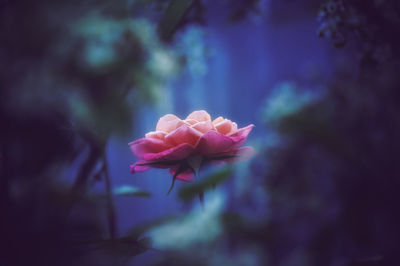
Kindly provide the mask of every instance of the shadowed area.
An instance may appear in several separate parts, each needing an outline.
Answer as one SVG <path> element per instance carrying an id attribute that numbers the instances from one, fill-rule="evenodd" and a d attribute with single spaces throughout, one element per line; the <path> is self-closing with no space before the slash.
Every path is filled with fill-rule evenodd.
<path id="1" fill-rule="evenodd" d="M 397 72 L 400 61 L 400 2 L 393 0 L 305 0 L 299 1 L 279 0 L 176 0 L 56 1 L 0 0 L 0 266 L 51 265 L 265 265 L 283 266 L 300 265 L 349 266 L 399 265 L 400 216 L 397 209 L 399 180 L 398 162 L 400 126 L 399 114 L 400 78 Z"/>

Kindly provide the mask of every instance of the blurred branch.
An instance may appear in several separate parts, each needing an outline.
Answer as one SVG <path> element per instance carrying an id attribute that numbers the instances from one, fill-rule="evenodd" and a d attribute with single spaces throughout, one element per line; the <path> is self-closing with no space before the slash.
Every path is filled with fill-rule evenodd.
<path id="1" fill-rule="evenodd" d="M 106 193 L 107 197 L 108 213 L 108 218 L 110 237 L 111 239 L 115 239 L 116 233 L 116 224 L 115 205 L 114 207 L 112 188 L 111 182 L 108 170 L 108 166 L 106 158 L 104 155 L 103 160 L 103 167 L 102 169 L 105 181 Z"/>
<path id="2" fill-rule="evenodd" d="M 96 164 L 100 159 L 102 157 L 103 151 L 104 149 L 99 147 L 99 146 L 92 144 L 91 144 L 89 148 L 89 154 L 86 160 L 82 165 L 80 168 L 76 178 L 73 186 L 72 189 L 73 194 L 80 194 L 85 192 L 87 188 L 87 185 L 90 174 L 94 168 Z"/>
<path id="3" fill-rule="evenodd" d="M 171 0 L 159 24 L 159 33 L 162 39 L 166 40 L 170 40 L 178 25 L 183 19 L 192 6 L 195 1 L 193 0 Z"/>
<path id="4" fill-rule="evenodd" d="M 91 141 L 89 153 L 87 158 L 80 168 L 74 184 L 71 190 L 72 195 L 74 199 L 73 203 L 71 204 L 71 208 L 76 199 L 80 196 L 85 193 L 88 187 L 88 181 L 97 163 L 101 160 L 102 162 L 102 166 L 99 172 L 96 176 L 99 175 L 104 177 L 106 193 L 107 205 L 107 216 L 109 228 L 110 238 L 115 240 L 116 232 L 116 221 L 115 208 L 113 200 L 113 195 L 111 182 L 109 174 L 107 161 L 104 150 L 106 145 L 106 141 L 95 142 Z"/>

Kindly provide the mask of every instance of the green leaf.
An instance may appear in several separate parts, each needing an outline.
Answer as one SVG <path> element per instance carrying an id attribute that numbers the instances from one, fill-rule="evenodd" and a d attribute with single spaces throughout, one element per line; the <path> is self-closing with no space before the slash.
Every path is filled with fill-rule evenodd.
<path id="1" fill-rule="evenodd" d="M 117 187 L 113 190 L 113 194 L 117 196 L 140 197 L 150 197 L 151 195 L 150 193 L 142 190 L 136 187 L 127 185 L 122 185 L 124 186 Z"/>
<path id="2" fill-rule="evenodd" d="M 194 182 L 183 187 L 179 192 L 179 198 L 185 201 L 187 201 L 197 196 L 205 191 L 212 189 L 217 185 L 225 181 L 233 174 L 233 170 L 229 167 L 225 167 L 207 176 L 196 182 Z"/>
<path id="3" fill-rule="evenodd" d="M 160 22 L 159 27 L 159 32 L 161 37 L 165 40 L 170 40 L 178 25 L 180 21 L 184 18 L 185 14 L 193 4 L 194 0 L 171 0 Z"/>
<path id="4" fill-rule="evenodd" d="M 160 218 L 145 222 L 138 225 L 132 228 L 125 234 L 127 238 L 134 239 L 138 239 L 141 235 L 150 230 L 153 228 L 165 223 L 173 220 L 176 219 L 176 216 L 166 216 Z"/>

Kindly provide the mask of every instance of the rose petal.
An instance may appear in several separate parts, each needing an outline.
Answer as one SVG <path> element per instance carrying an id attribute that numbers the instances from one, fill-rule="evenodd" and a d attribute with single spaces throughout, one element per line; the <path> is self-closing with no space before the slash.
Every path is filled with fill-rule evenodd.
<path id="1" fill-rule="evenodd" d="M 188 169 L 177 175 L 176 179 L 183 181 L 184 181 L 188 182 L 193 180 L 194 179 L 194 175 L 192 171 L 193 170 Z M 173 176 L 175 175 L 179 168 L 179 166 L 173 166 L 175 167 L 171 167 L 170 172 L 172 175 Z"/>
<path id="2" fill-rule="evenodd" d="M 250 125 L 245 127 L 238 130 L 237 131 L 236 133 L 232 134 L 233 135 L 228 134 L 228 136 L 234 139 L 242 138 L 240 139 L 242 140 L 238 140 L 234 146 L 235 149 L 239 148 L 242 145 L 247 141 L 247 137 L 248 135 L 251 131 L 254 126 L 253 124 Z"/>
<path id="3" fill-rule="evenodd" d="M 164 169 L 174 167 L 175 165 L 179 165 L 180 162 L 181 164 L 181 160 L 159 160 L 149 161 L 141 160 L 132 165 L 130 167 L 132 173 L 136 172 L 140 172 L 148 170 L 150 168 L 159 168 Z"/>
<path id="4" fill-rule="evenodd" d="M 209 131 L 203 135 L 199 140 L 195 148 L 197 154 L 206 155 L 218 154 L 226 152 L 236 148 L 246 137 L 229 137 L 215 131 Z"/>
<path id="5" fill-rule="evenodd" d="M 145 137 L 148 138 L 154 138 L 162 140 L 164 140 L 165 136 L 166 134 L 167 136 L 167 133 L 163 131 L 151 131 L 153 132 L 149 132 L 145 134 Z"/>
<path id="6" fill-rule="evenodd" d="M 230 120 L 219 117 L 212 121 L 210 116 L 205 110 L 200 110 L 191 113 L 184 121 L 171 113 L 160 118 L 156 127 L 156 131 L 148 132 L 145 137 L 129 144 L 131 151 L 142 160 L 130 166 L 131 173 L 144 171 L 150 168 L 169 168 L 172 175 L 175 175 L 180 168 L 188 164 L 190 156 L 198 156 L 203 160 L 209 160 L 213 162 L 222 162 L 222 163 L 248 159 L 255 151 L 250 147 L 240 147 L 247 139 L 248 135 L 254 126 L 253 124 L 238 130 L 237 124 Z M 177 174 L 176 178 L 180 180 L 187 181 L 193 180 L 194 175 L 191 169 L 186 169 L 181 173 Z"/>
<path id="7" fill-rule="evenodd" d="M 253 128 L 254 126 L 255 125 L 251 124 L 247 126 L 239 129 L 237 131 L 227 135 L 230 136 L 235 137 L 239 136 L 242 136 L 246 138 L 247 138 L 247 137 Z"/>
<path id="8" fill-rule="evenodd" d="M 198 121 L 193 119 L 184 119 L 186 120 L 182 120 L 187 124 L 189 125 L 193 125 L 197 123 L 198 123 Z"/>
<path id="9" fill-rule="evenodd" d="M 202 122 L 198 122 L 195 124 L 191 126 L 191 127 L 204 134 L 205 133 L 211 130 L 215 130 L 214 126 L 213 126 L 212 122 L 208 121 L 204 121 Z"/>
<path id="10" fill-rule="evenodd" d="M 181 125 L 182 125 L 183 121 L 178 117 L 172 114 L 167 114 L 160 118 L 158 122 L 156 127 L 156 131 L 163 131 L 168 133 L 174 130 Z"/>
<path id="11" fill-rule="evenodd" d="M 129 142 L 130 149 L 135 156 L 141 159 L 145 158 L 147 154 L 158 153 L 163 151 L 171 147 L 171 146 L 165 143 L 165 141 L 159 139 L 153 138 L 142 138 L 130 143 Z"/>
<path id="12" fill-rule="evenodd" d="M 218 117 L 211 122 L 214 124 L 214 125 L 219 123 L 225 120 L 224 119 L 224 118 L 220 116 Z"/>
<path id="13" fill-rule="evenodd" d="M 147 161 L 172 160 L 180 160 L 185 158 L 192 154 L 194 152 L 194 148 L 192 145 L 185 143 L 182 144 L 163 151 L 159 153 L 149 153 L 145 155 L 143 159 Z"/>
<path id="14" fill-rule="evenodd" d="M 187 143 L 192 145 L 193 146 L 197 143 L 198 139 L 202 136 L 202 133 L 186 125 L 183 125 L 171 132 L 169 134 L 165 136 L 165 141 L 172 146 L 175 146 L 183 143 Z"/>
<path id="15" fill-rule="evenodd" d="M 137 172 L 142 172 L 147 170 L 151 167 L 150 166 L 146 166 L 138 165 L 145 162 L 143 161 L 139 161 L 132 165 L 130 165 L 130 172 L 133 174 Z"/>
<path id="16" fill-rule="evenodd" d="M 228 135 L 231 134 L 233 134 L 237 132 L 238 130 L 238 128 L 237 123 L 233 122 L 232 121 L 232 125 L 231 132 L 228 133 Z"/>
<path id="17" fill-rule="evenodd" d="M 186 120 L 191 119 L 193 119 L 199 122 L 204 121 L 211 121 L 211 117 L 207 112 L 203 110 L 198 110 L 200 111 L 195 111 L 188 115 L 186 119 Z"/>
<path id="18" fill-rule="evenodd" d="M 232 132 L 233 127 L 232 123 L 233 124 L 231 120 L 225 119 L 224 120 L 216 124 L 215 123 L 215 127 L 219 133 L 226 135 Z"/>

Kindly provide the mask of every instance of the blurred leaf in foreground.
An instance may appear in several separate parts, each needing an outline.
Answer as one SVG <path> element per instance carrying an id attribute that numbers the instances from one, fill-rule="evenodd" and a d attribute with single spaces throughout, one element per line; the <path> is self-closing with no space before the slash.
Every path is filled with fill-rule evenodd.
<path id="1" fill-rule="evenodd" d="M 232 168 L 228 167 L 225 167 L 205 177 L 196 182 L 187 185 L 182 188 L 179 192 L 179 198 L 185 201 L 191 200 L 193 198 L 198 196 L 198 194 L 216 187 L 216 185 L 217 185 L 225 181 L 231 176 L 232 176 L 233 172 Z"/>
<path id="2" fill-rule="evenodd" d="M 151 193 L 148 192 L 140 189 L 140 188 L 132 186 L 127 185 L 123 185 L 113 189 L 112 194 L 115 196 L 134 197 L 142 197 L 147 198 L 151 197 Z M 100 194 L 99 196 L 102 198 L 108 196 L 105 194 Z"/>
<path id="3" fill-rule="evenodd" d="M 211 197 L 207 197 L 202 208 L 199 204 L 185 216 L 169 221 L 149 230 L 149 235 L 152 240 L 154 248 L 162 250 L 179 250 L 195 246 L 204 245 L 206 246 L 213 242 L 220 236 L 223 231 L 223 228 L 221 222 L 221 214 L 225 206 L 225 199 L 224 194 L 216 190 Z"/>
<path id="4" fill-rule="evenodd" d="M 143 197 L 150 197 L 151 195 L 150 193 L 142 190 L 138 188 L 133 186 L 123 185 L 124 186 L 117 187 L 113 190 L 113 194 L 117 196 L 126 196 Z"/>
<path id="5" fill-rule="evenodd" d="M 192 5 L 194 1 L 192 0 L 171 0 L 163 16 L 159 25 L 159 30 L 160 34 L 163 39 L 168 40 L 172 37 L 173 34 L 176 30 L 178 25 L 184 17 Z"/>

